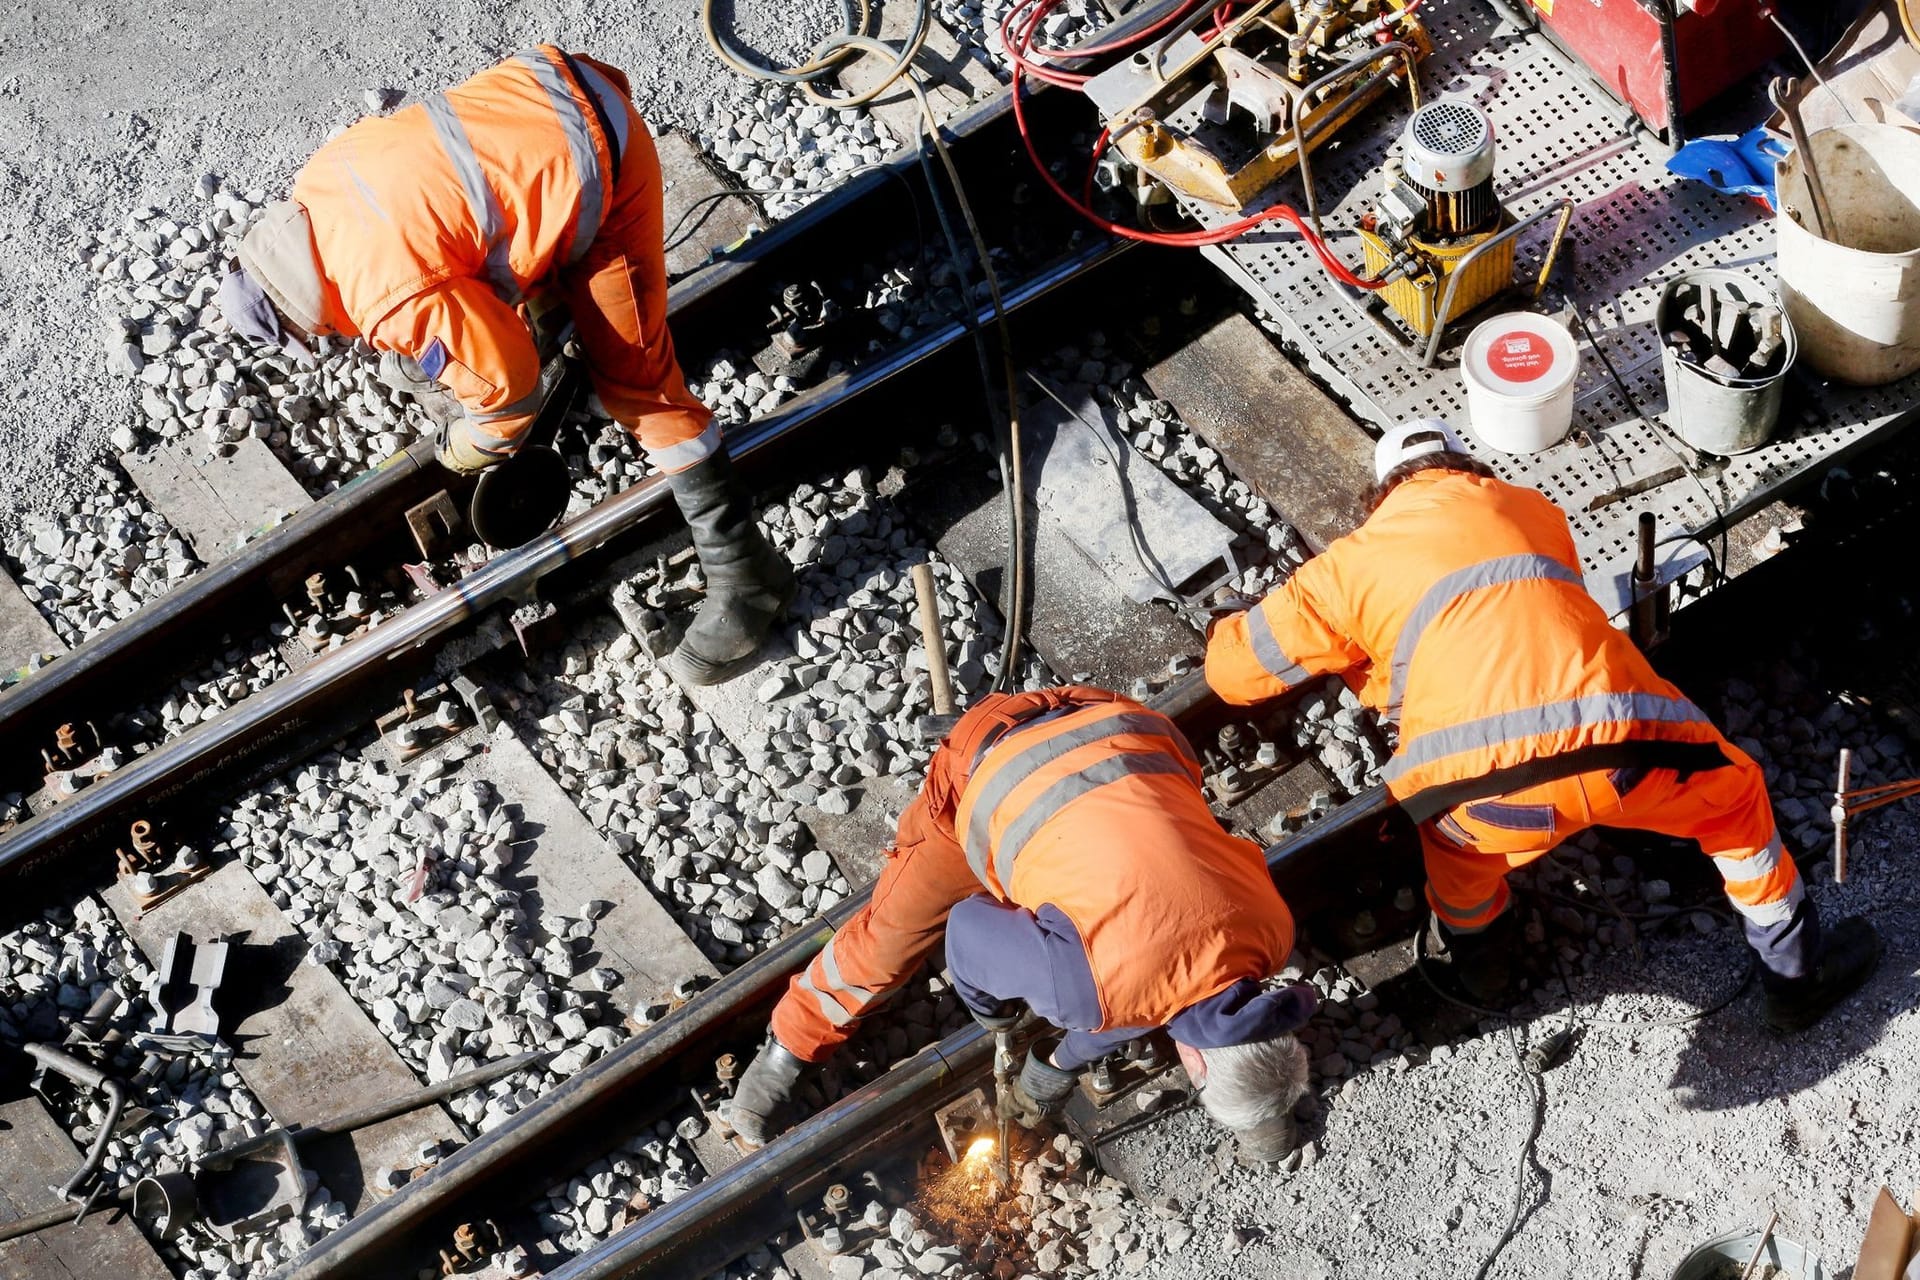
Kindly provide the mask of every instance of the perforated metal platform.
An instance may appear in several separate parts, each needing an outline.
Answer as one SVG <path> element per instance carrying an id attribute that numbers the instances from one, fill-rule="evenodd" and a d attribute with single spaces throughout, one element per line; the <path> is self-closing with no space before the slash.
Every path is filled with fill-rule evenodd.
<path id="1" fill-rule="evenodd" d="M 1437 49 L 1420 68 L 1421 101 L 1469 95 L 1494 118 L 1498 144 L 1497 189 L 1509 209 L 1522 218 L 1565 196 L 1577 206 L 1554 278 L 1587 314 L 1589 326 L 1646 414 L 1664 416 L 1667 404 L 1653 313 L 1662 285 L 1680 271 L 1700 267 L 1736 269 L 1772 289 L 1774 236 L 1769 216 L 1755 204 L 1676 179 L 1662 168 L 1667 154 L 1542 37 L 1515 27 L 1485 0 L 1427 0 L 1421 10 Z M 1466 334 L 1485 315 L 1529 305 L 1512 294 L 1453 323 L 1432 369 L 1338 291 L 1296 234 L 1265 230 L 1204 252 L 1260 300 L 1311 370 L 1374 429 L 1430 414 L 1463 426 L 1468 420 L 1457 357 Z M 1573 437 L 1545 453 L 1519 457 L 1469 445 L 1503 476 L 1540 488 L 1568 511 L 1590 583 L 1616 575 L 1631 562 L 1637 515 L 1651 509 L 1665 531 L 1709 529 L 1717 516 L 1701 486 L 1685 474 L 1626 497 L 1620 491 L 1679 467 L 1680 459 L 1659 431 L 1634 414 L 1584 340 Z M 1715 466 L 1703 476 L 1732 523 L 1764 506 L 1792 481 L 1900 428 L 1913 413 L 1920 376 L 1877 389 L 1832 387 L 1796 370 L 1773 443 Z M 1379 191 L 1379 168 L 1406 124 L 1409 103 L 1401 90 L 1376 103 L 1312 157 L 1327 239 L 1350 265 L 1359 266 L 1359 245 L 1351 229 Z M 1551 229 L 1551 219 L 1520 240 L 1516 279 L 1536 275 Z M 1298 174 L 1288 174 L 1249 205 L 1250 210 L 1285 201 L 1304 208 Z M 1133 88 L 1118 77 L 1088 90 L 1105 111 L 1128 106 Z M 1187 200 L 1188 211 L 1204 225 L 1221 225 L 1239 215 Z M 1205 130 L 1196 114 L 1173 116 L 1174 125 Z"/>

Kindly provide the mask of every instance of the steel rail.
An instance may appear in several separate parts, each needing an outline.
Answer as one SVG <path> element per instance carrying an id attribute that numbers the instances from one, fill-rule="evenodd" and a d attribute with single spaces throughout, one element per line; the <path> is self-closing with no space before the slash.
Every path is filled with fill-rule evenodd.
<path id="1" fill-rule="evenodd" d="M 528 599 L 544 576 L 590 554 L 672 506 L 664 477 L 652 476 L 606 500 L 523 547 L 498 556 L 446 590 L 424 600 L 104 778 L 83 792 L 0 836 L 0 884 L 13 884 L 109 831 L 113 824 L 152 811 L 257 759 L 279 768 L 345 731 L 341 693 L 430 662 L 433 650 L 490 608 Z M 738 427 L 730 436 L 731 451 L 742 460 L 795 435 L 947 349 L 971 331 L 961 320 L 947 320 L 866 365 L 815 386 L 773 416 Z M 1125 242 L 1094 239 L 1006 292 L 1009 309 L 1023 308 L 1125 251 Z M 983 307 L 973 316 L 975 325 L 991 319 Z M 302 729 L 329 735 L 314 742 Z"/>

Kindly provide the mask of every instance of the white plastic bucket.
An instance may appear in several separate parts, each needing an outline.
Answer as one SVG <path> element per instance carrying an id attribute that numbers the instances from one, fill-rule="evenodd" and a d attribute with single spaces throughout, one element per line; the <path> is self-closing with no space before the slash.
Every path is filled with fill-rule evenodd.
<path id="1" fill-rule="evenodd" d="M 1791 153 L 1777 167 L 1777 266 L 1783 304 L 1797 334 L 1803 359 L 1825 377 L 1860 385 L 1881 385 L 1920 369 L 1920 132 L 1888 124 L 1845 124 L 1814 133 L 1808 141 L 1829 205 L 1831 241 L 1816 235 L 1813 205 L 1800 156 Z"/>
<path id="2" fill-rule="evenodd" d="M 1549 448 L 1567 436 L 1572 422 L 1578 350 L 1566 328 L 1555 320 L 1534 313 L 1518 312 L 1495 316 L 1479 324 L 1468 336 L 1460 358 L 1472 435 L 1487 446 L 1509 453 L 1533 453 Z"/>

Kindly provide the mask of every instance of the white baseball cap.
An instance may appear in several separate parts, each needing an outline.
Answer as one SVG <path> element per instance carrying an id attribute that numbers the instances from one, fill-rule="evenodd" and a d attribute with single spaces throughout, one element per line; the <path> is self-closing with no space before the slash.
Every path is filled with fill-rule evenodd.
<path id="1" fill-rule="evenodd" d="M 1382 481 L 1393 468 L 1412 459 L 1440 452 L 1468 453 L 1465 445 L 1443 419 L 1430 417 L 1398 425 L 1388 430 L 1376 444 L 1374 462 L 1376 482 Z"/>

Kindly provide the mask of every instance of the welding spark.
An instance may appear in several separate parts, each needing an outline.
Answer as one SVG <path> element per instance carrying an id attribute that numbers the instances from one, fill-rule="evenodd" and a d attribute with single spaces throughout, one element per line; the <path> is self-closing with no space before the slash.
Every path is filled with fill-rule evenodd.
<path id="1" fill-rule="evenodd" d="M 988 1136 L 981 1136 L 971 1142 L 962 1160 L 966 1163 L 971 1164 L 976 1161 L 984 1161 L 990 1158 L 997 1144 L 995 1138 Z"/>

